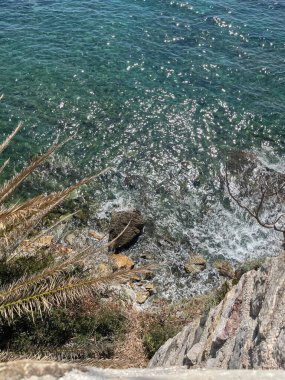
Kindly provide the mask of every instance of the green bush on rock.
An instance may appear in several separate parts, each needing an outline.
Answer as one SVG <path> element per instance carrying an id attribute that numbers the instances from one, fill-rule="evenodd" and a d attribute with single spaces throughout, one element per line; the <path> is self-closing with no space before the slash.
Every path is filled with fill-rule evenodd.
<path id="1" fill-rule="evenodd" d="M 144 347 L 148 358 L 150 359 L 155 353 L 168 339 L 173 337 L 178 331 L 173 325 L 166 323 L 166 324 L 158 322 L 153 322 L 148 328 L 146 333 L 144 334 L 143 341 Z"/>

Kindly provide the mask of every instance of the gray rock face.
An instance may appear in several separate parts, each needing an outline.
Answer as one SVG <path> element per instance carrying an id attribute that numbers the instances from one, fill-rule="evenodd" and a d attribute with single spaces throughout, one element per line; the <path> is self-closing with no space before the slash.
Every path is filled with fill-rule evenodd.
<path id="1" fill-rule="evenodd" d="M 113 244 L 111 248 L 114 250 L 117 249 L 126 248 L 132 244 L 141 233 L 143 229 L 144 223 L 143 218 L 139 210 L 134 210 L 132 211 L 121 211 L 112 213 L 109 231 L 109 241 L 115 240 L 114 239 L 119 236 Z M 127 229 L 124 231 L 125 227 Z"/>
<path id="2" fill-rule="evenodd" d="M 212 309 L 206 318 L 194 321 L 175 337 L 167 341 L 158 351 L 150 361 L 149 367 L 183 365 L 193 368 L 197 367 L 235 369 L 285 369 L 285 251 L 280 256 L 270 259 L 257 271 L 253 270 L 244 274 L 237 285 L 230 290 L 223 301 L 216 307 Z"/>

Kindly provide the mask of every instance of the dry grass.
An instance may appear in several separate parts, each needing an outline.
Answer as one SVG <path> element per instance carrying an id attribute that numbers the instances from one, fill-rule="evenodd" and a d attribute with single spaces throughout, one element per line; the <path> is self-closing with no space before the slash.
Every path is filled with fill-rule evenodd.
<path id="1" fill-rule="evenodd" d="M 149 361 L 149 354 L 145 345 L 145 338 L 147 334 L 151 334 L 156 326 L 161 326 L 162 330 L 172 331 L 174 335 L 180 331 L 185 326 L 208 312 L 209 308 L 219 301 L 220 297 L 220 288 L 207 295 L 193 297 L 192 299 L 174 304 L 168 302 L 163 300 L 158 301 L 153 307 L 151 311 L 139 311 L 135 310 L 131 307 L 124 306 L 124 311 L 126 318 L 127 331 L 123 338 L 117 342 L 113 357 L 108 359 L 93 359 L 86 361 L 81 363 L 103 368 L 118 368 L 123 369 L 132 367 L 139 368 L 145 368 Z"/>
<path id="2" fill-rule="evenodd" d="M 119 342 L 116 348 L 114 357 L 114 361 L 112 365 L 116 368 L 131 368 L 129 367 L 143 368 L 147 366 L 148 360 L 145 350 L 143 342 L 144 328 L 143 320 L 147 319 L 147 316 L 142 312 L 132 310 L 128 310 L 127 319 L 128 317 L 128 331 L 123 341 Z"/>

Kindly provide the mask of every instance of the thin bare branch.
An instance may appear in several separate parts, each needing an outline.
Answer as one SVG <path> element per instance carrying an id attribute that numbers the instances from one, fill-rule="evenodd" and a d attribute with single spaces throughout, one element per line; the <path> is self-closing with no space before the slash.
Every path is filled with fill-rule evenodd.
<path id="1" fill-rule="evenodd" d="M 280 185 L 278 189 L 272 192 L 268 193 L 263 189 L 263 186 L 261 186 L 261 196 L 258 204 L 254 212 L 253 210 L 243 204 L 233 193 L 229 184 L 228 171 L 227 165 L 226 164 L 225 173 L 225 181 L 228 192 L 230 196 L 237 204 L 241 208 L 247 211 L 249 215 L 253 217 L 261 226 L 270 229 L 274 229 L 275 231 L 282 232 L 284 237 L 284 247 L 285 245 L 285 227 L 284 222 L 282 226 L 278 225 L 278 224 L 283 217 L 285 217 L 285 213 L 281 213 L 275 220 L 273 223 L 264 222 L 261 218 L 261 214 L 262 210 L 265 200 L 273 196 L 278 196 L 285 186 L 285 182 Z"/>
<path id="2" fill-rule="evenodd" d="M 256 218 L 259 218 L 260 212 L 262 208 L 264 201 L 265 197 L 265 193 L 263 190 L 262 193 L 259 204 L 258 205 L 256 212 Z"/>
<path id="3" fill-rule="evenodd" d="M 247 211 L 252 217 L 256 219 L 256 220 L 262 227 L 269 228 L 274 228 L 274 225 L 265 223 L 260 219 L 259 214 L 262 207 L 262 205 L 264 201 L 265 194 L 263 192 L 259 203 L 259 204 L 256 211 L 254 212 L 248 207 L 243 204 L 242 203 L 233 193 L 230 187 L 228 176 L 228 170 L 226 165 L 225 176 L 225 181 L 228 192 L 231 198 L 236 202 L 239 207 Z"/>
<path id="4" fill-rule="evenodd" d="M 283 213 L 277 217 L 273 224 L 275 225 L 283 218 L 285 218 L 285 213 Z"/>
<path id="5" fill-rule="evenodd" d="M 255 214 L 246 206 L 242 204 L 240 200 L 234 195 L 230 187 L 229 181 L 228 178 L 228 170 L 226 165 L 225 177 L 225 181 L 228 192 L 231 198 L 237 203 L 239 207 L 246 210 L 251 216 L 255 218 Z"/>

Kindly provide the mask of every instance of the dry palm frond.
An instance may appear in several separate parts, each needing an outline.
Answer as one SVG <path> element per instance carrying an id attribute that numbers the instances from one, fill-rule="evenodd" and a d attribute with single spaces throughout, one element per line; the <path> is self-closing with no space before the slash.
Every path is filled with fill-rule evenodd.
<path id="1" fill-rule="evenodd" d="M 88 183 L 106 172 L 110 168 L 106 168 L 96 175 L 85 178 L 77 183 L 62 191 L 45 196 L 36 197 L 35 199 L 27 202 L 25 206 L 20 206 L 13 208 L 8 212 L 0 214 L 0 230 L 6 230 L 8 225 L 12 223 L 14 228 L 3 235 L 5 237 L 0 244 L 0 249 L 7 256 L 14 252 L 21 242 L 51 210 L 61 203 L 68 195 L 81 186 Z M 36 207 L 32 204 L 35 203 L 37 207 Z"/>
<path id="2" fill-rule="evenodd" d="M 45 209 L 56 201 L 56 195 L 59 193 L 52 193 L 48 195 L 41 195 L 31 199 L 19 205 L 17 204 L 9 208 L 3 208 L 0 212 L 0 230 L 9 230 L 11 225 L 14 227 L 23 222 L 27 220 L 34 215 Z"/>
<path id="3" fill-rule="evenodd" d="M 23 126 L 24 125 L 20 122 L 16 128 L 5 140 L 0 146 L 0 155 L 9 144 L 13 138 L 19 131 Z"/>
<path id="4" fill-rule="evenodd" d="M 4 171 L 5 167 L 9 164 L 10 159 L 7 159 L 4 163 L 0 168 L 0 174 Z"/>
<path id="5" fill-rule="evenodd" d="M 50 267 L 46 268 L 41 272 L 34 275 L 28 277 L 24 276 L 10 285 L 0 288 L 0 299 L 4 299 L 12 293 L 16 294 L 29 286 L 37 284 L 48 279 L 53 280 L 64 273 L 68 273 L 68 270 L 78 264 L 83 262 L 86 257 L 91 254 L 93 256 L 102 252 L 108 249 L 125 231 L 129 227 L 129 223 L 120 234 L 111 241 L 95 249 L 92 247 L 88 247 L 84 249 L 79 252 L 74 253 L 72 256 L 65 260 Z M 151 270 L 150 266 L 147 267 L 147 273 Z M 141 270 L 145 271 L 146 267 Z"/>
<path id="6" fill-rule="evenodd" d="M 29 165 L 11 179 L 4 184 L 0 189 L 0 204 L 25 180 L 35 169 L 45 161 L 57 150 L 63 146 L 66 142 L 70 140 L 70 138 L 64 141 L 64 142 L 54 145 L 50 148 L 46 152 L 32 160 L 31 164 Z M 9 143 L 17 130 L 18 126 L 12 134 L 10 139 L 8 138 L 2 145 L 8 140 L 7 145 Z M 4 148 L 7 146 L 5 144 Z"/>
<path id="7" fill-rule="evenodd" d="M 65 277 L 59 277 L 51 281 L 47 280 L 42 283 L 20 290 L 22 295 L 18 296 L 17 292 L 13 292 L 0 301 L 0 314 L 6 321 L 12 321 L 15 315 L 21 316 L 24 313 L 29 313 L 33 316 L 35 312 L 41 313 L 44 311 L 50 310 L 51 307 L 81 299 L 85 296 L 92 293 L 94 290 L 98 290 L 110 285 L 123 282 L 138 274 L 149 272 L 150 268 L 138 268 L 140 269 L 124 270 L 116 272 L 103 276 L 92 278 L 82 278 L 72 277 L 68 279 Z"/>
<path id="8" fill-rule="evenodd" d="M 33 215 L 45 210 L 49 212 L 60 203 L 71 193 L 83 185 L 87 184 L 93 180 L 97 178 L 107 172 L 111 168 L 106 168 L 100 172 L 96 175 L 89 177 L 87 177 L 73 185 L 62 191 L 58 192 L 54 192 L 50 194 L 46 195 L 41 195 L 33 198 L 19 205 L 14 206 L 8 209 L 0 210 L 0 229 L 6 229 L 11 223 L 14 226 L 19 223 L 30 218 Z"/>
<path id="9" fill-rule="evenodd" d="M 70 219 L 77 214 L 78 214 L 78 211 L 76 211 L 72 213 L 64 216 L 65 217 L 59 218 L 61 219 L 57 221 L 53 224 L 47 229 L 44 230 L 33 238 L 34 239 L 30 239 L 31 242 L 33 242 L 37 240 L 51 231 L 56 227 L 61 224 L 65 221 Z"/>
<path id="10" fill-rule="evenodd" d="M 24 313 L 41 313 L 55 305 L 76 300 L 89 293 L 111 284 L 128 280 L 136 274 L 148 272 L 153 269 L 149 267 L 115 272 L 105 275 L 93 276 L 87 276 L 85 271 L 77 272 L 73 269 L 80 264 L 84 264 L 84 260 L 90 253 L 97 254 L 105 250 L 115 242 L 128 228 L 129 223 L 118 236 L 110 242 L 95 248 L 87 247 L 79 252 L 74 252 L 66 260 L 52 252 L 52 244 L 45 253 L 53 253 L 54 264 L 28 276 L 23 269 L 23 275 L 15 281 L 10 281 L 10 284 L 0 287 L 0 317 L 9 321 L 13 320 L 14 315 L 20 316 Z M 0 189 L 0 231 L 2 238 L 0 238 L 0 253 L 6 265 L 12 264 L 19 259 L 18 255 L 20 251 L 19 246 L 23 241 L 38 224 L 51 210 L 57 206 L 72 192 L 81 186 L 88 183 L 106 172 L 108 168 L 93 176 L 85 178 L 64 190 L 45 195 L 43 194 L 19 204 L 7 208 L 2 204 L 12 192 L 42 163 L 64 144 L 60 143 L 52 146 L 47 152 L 36 158 L 25 168 L 4 184 Z M 12 134 L 0 145 L 0 153 L 6 148 L 12 139 L 23 125 L 19 124 Z M 0 174 L 9 162 L 7 160 L 0 168 Z M 35 240 L 44 234 L 40 232 L 34 239 Z M 37 255 L 37 248 L 33 254 Z"/>

